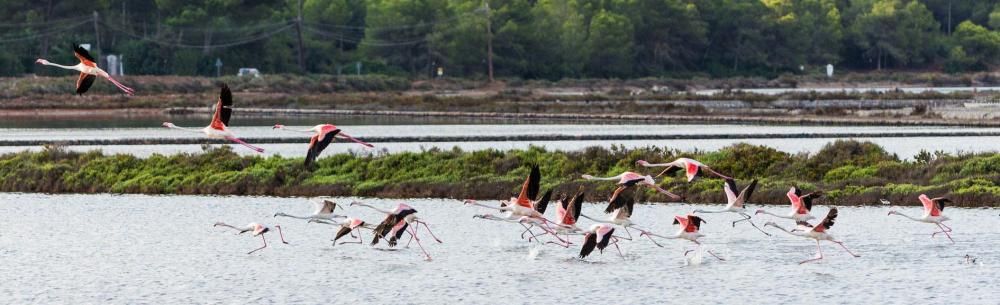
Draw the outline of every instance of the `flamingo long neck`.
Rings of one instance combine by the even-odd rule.
[[[693,213],[721,213],[732,212],[732,211],[728,209],[710,210],[705,210],[697,209],[693,211],[695,212]]]
[[[196,133],[202,133],[203,131],[201,130],[189,128],[182,127],[171,124],[172,125],[167,126],[168,128],[173,129],[179,130]]]
[[[244,228],[238,227],[224,223],[220,222],[219,222],[214,225],[216,226],[221,226],[226,227],[242,232],[248,231],[251,229],[249,228]]]
[[[602,220],[596,219],[581,213],[580,216],[588,219],[595,222],[602,223],[613,224],[613,222],[605,220]]]
[[[680,233],[673,235],[667,236],[669,235],[662,235],[646,231],[645,234],[650,236],[657,237],[665,239],[677,239],[681,238],[680,235]],[[683,232],[683,228],[682,231],[680,232]]]
[[[765,210],[760,210],[759,209],[760,213],[774,216],[775,217],[783,218],[788,219],[795,219],[791,216],[787,215],[781,215],[772,213]]]
[[[46,61],[47,62],[41,63],[44,65],[53,66],[65,69],[73,70],[82,71],[80,65],[67,66],[54,63]]]
[[[674,166],[678,166],[677,161],[672,161],[674,162],[664,163],[648,163],[642,165],[645,167],[659,167]]]
[[[309,217],[299,216],[282,213],[278,213],[274,215],[277,216],[275,217],[280,216],[292,218],[303,219],[305,220],[314,219],[314,217]]]
[[[921,219],[912,217],[903,213],[899,212],[894,212],[894,214],[910,219],[914,221],[924,221]]]
[[[801,232],[797,231],[793,232],[786,229],[776,224],[771,224],[772,226],[791,235],[803,237],[808,237],[808,233],[806,232]]]
[[[379,212],[381,212],[385,214],[393,214],[393,212],[392,211],[384,210],[374,206],[368,205],[370,204],[361,203],[357,203],[357,205],[358,205],[370,208]]]
[[[592,180],[611,181],[616,181],[621,179],[625,174],[623,173],[613,177],[602,177],[588,176],[584,178],[587,180]]]
[[[314,130],[310,129],[295,129],[284,126],[283,126],[276,128],[279,129],[289,131],[299,132],[308,133],[314,133]]]

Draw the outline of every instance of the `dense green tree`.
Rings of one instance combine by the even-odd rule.
[[[938,52],[938,44],[940,36],[939,25],[924,5],[917,1],[887,0],[874,0],[867,11],[858,16],[851,28],[854,43],[863,51],[862,55],[865,59],[874,60],[874,68],[881,69],[891,63],[899,67],[913,66],[930,62]]]

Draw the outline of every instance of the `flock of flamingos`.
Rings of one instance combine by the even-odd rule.
[[[757,184],[755,179],[740,190],[735,180],[693,159],[680,158],[670,163],[652,164],[642,160],[635,161],[637,165],[648,168],[665,167],[657,176],[628,172],[606,178],[583,175],[582,179],[615,181],[618,187],[613,193],[604,212],[610,215],[605,221],[581,213],[584,196],[583,189],[571,197],[563,195],[553,200],[551,189],[539,196],[541,175],[538,166],[532,166],[519,194],[494,206],[470,200],[464,201],[466,205],[484,207],[497,210],[496,214],[475,215],[474,218],[515,223],[523,227],[521,238],[531,242],[567,247],[574,245],[570,236],[583,236],[579,256],[582,260],[596,249],[601,252],[611,244],[624,259],[618,244],[622,240],[633,240],[632,229],[662,248],[656,239],[685,239],[700,246],[699,238],[705,236],[698,231],[705,220],[693,214],[708,213],[733,213],[743,217],[732,222],[733,228],[739,222],[746,222],[764,234],[771,235],[751,221],[751,216],[744,205],[750,198]],[[637,225],[630,220],[635,202],[632,193],[639,187],[650,188],[675,200],[684,198],[659,187],[654,179],[683,170],[689,182],[699,178],[719,178],[725,181],[723,188],[728,200],[727,206],[718,210],[694,210],[692,214],[675,216],[673,224],[680,226],[675,234],[662,235]],[[304,219],[312,222],[340,227],[333,239],[334,245],[343,237],[350,235],[353,240],[340,243],[363,243],[361,230],[371,230],[374,236],[370,243],[373,247],[384,240],[389,247],[395,247],[405,234],[409,236],[406,246],[415,241],[428,261],[431,257],[421,243],[418,234],[421,224],[438,243],[443,242],[435,236],[426,222],[417,216],[417,210],[402,202],[390,211],[360,202],[351,202],[351,206],[367,207],[386,215],[380,223],[374,224],[352,217],[334,214],[339,205],[331,201],[318,202],[314,213],[306,216],[297,216],[281,213],[273,215]],[[817,218],[811,215],[812,200],[821,196],[822,192],[806,193],[793,186],[787,194],[792,209],[783,215],[757,209],[754,214],[765,214],[794,221],[795,227],[788,229],[770,221],[763,224],[764,228],[770,226],[788,234],[814,240],[818,249],[815,257],[801,261],[800,264],[823,259],[820,241],[828,241],[837,244],[854,257],[859,257],[828,232],[834,225],[839,214],[837,208],[831,208],[825,217],[814,223],[809,222]],[[202,129],[183,128],[168,122],[163,123],[164,127],[205,134],[208,138],[232,141],[258,152],[264,150],[245,142],[228,129],[232,108],[232,94],[227,86],[223,83],[211,123]],[[104,77],[128,95],[134,94],[134,90],[118,82],[97,66],[86,50],[74,44],[74,54],[81,62],[73,66],[58,65],[39,58],[36,63],[79,71],[80,75],[76,84],[76,94],[83,94],[91,87],[97,76]],[[305,160],[306,166],[310,166],[324,149],[337,137],[368,147],[373,146],[346,134],[332,124],[324,124],[303,130],[290,129],[278,124],[274,128],[312,134]],[[944,234],[954,244],[950,234],[951,228],[942,223],[950,219],[942,214],[945,204],[951,202],[946,198],[931,198],[922,194],[918,197],[924,208],[923,216],[913,217],[891,210],[888,215],[897,215],[916,221],[934,224],[940,229],[930,235]],[[267,247],[266,233],[271,232],[271,228],[261,223],[251,223],[242,227],[219,222],[214,225],[261,237],[263,245],[249,252],[251,254]],[[555,202],[557,211],[554,219],[546,218],[545,213],[551,201]],[[595,223],[585,229],[577,225],[582,216]],[[280,225],[275,225],[282,242],[286,243]],[[707,249],[706,252],[720,260],[725,260]],[[616,235],[616,227],[626,234]],[[684,256],[695,250],[686,250]]]

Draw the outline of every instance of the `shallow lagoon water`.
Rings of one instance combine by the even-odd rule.
[[[621,242],[627,259],[623,260],[612,250],[581,260],[575,258],[578,248],[533,245],[518,238],[518,225],[472,219],[472,215],[489,211],[461,205],[458,201],[433,199],[407,200],[432,227],[444,243],[422,240],[435,260],[424,262],[417,248],[388,250],[356,245],[329,246],[334,227],[270,216],[277,211],[307,214],[312,208],[305,198],[114,195],[60,195],[0,193],[0,299],[13,304],[36,303],[164,303],[285,304],[353,303],[502,304],[592,303],[790,304],[827,303],[911,304],[916,303],[965,304],[996,304],[1000,233],[998,209],[947,209],[957,244],[929,236],[935,226],[886,215],[888,207],[842,207],[839,220],[830,231],[863,257],[853,259],[833,244],[823,244],[826,260],[800,266],[795,263],[815,254],[813,241],[776,232],[770,239],[747,225],[729,226],[735,215],[706,214],[703,243],[728,260],[721,263],[708,255],[688,262],[681,253],[693,245],[686,241],[668,240],[661,249],[646,241]],[[272,246],[250,256],[245,253],[259,246],[260,240],[211,226],[217,220],[239,225],[254,221],[282,225],[290,246],[277,243],[277,234],[267,234]],[[633,220],[660,233],[673,232],[672,217],[705,205],[638,205]],[[346,213],[375,223],[383,216],[361,207],[348,207]],[[587,204],[583,213],[601,217],[602,206]],[[365,200],[387,208],[399,200]],[[901,211],[917,215],[919,207],[900,207]],[[965,254],[979,258],[977,264],[965,264]],[[824,216],[828,208],[819,205],[813,213]],[[335,198],[340,203],[348,202],[354,198]],[[754,218],[760,225],[766,218]]]

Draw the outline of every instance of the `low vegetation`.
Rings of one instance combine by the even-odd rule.
[[[72,152],[56,147],[48,147],[42,151],[11,153],[0,156],[0,191],[70,193],[218,194],[235,195],[424,197],[498,199],[513,196],[528,171],[528,164],[540,164],[543,176],[543,188],[555,188],[558,193],[586,190],[590,201],[605,201],[614,187],[610,182],[583,181],[577,177],[585,173],[609,176],[636,169],[634,161],[640,159],[658,162],[681,156],[693,157],[737,178],[741,186],[753,178],[761,181],[751,201],[760,204],[788,204],[785,194],[792,184],[809,191],[822,189],[826,194],[821,204],[854,205],[876,204],[881,197],[901,205],[917,205],[916,195],[949,196],[959,207],[997,206],[1000,193],[1000,155],[990,153],[957,155],[923,152],[911,160],[903,160],[871,142],[837,141],[812,154],[789,154],[762,146],[737,144],[712,152],[686,152],[656,147],[633,149],[595,147],[573,152],[549,151],[544,149],[464,151],[457,149],[370,155],[337,154],[320,159],[314,168],[304,168],[302,158],[241,156],[225,146],[194,154],[158,155],[142,158],[129,155],[106,155],[98,151],[84,153]],[[687,197],[688,202],[725,202],[721,179],[701,179],[689,184],[680,176],[663,178],[664,187]],[[641,190],[636,197],[644,201],[664,201],[664,197]]]

